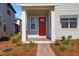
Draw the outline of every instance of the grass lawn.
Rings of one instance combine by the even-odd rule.
[[[62,42],[59,40],[55,41],[59,43],[54,43],[56,44],[52,43],[51,42],[50,46],[54,52],[56,56],[79,56],[79,39],[74,39],[76,40],[71,40],[69,44],[68,45],[58,44]]]
[[[25,44],[21,43],[23,44],[17,46],[17,44],[16,43],[12,43],[12,41],[4,41],[0,42],[0,56],[35,56],[36,54],[37,48],[37,44],[34,44],[33,46],[27,43]]]

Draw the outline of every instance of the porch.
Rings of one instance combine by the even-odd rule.
[[[39,6],[35,5],[32,6],[28,5],[30,6],[26,5],[24,6],[23,4],[22,9],[23,9],[22,14],[22,42],[25,43],[31,39],[33,41],[42,41],[46,42],[47,41],[51,41],[55,42],[55,15],[54,6],[50,5],[44,6],[46,5],[40,5],[42,6],[37,5]],[[33,25],[34,26],[30,25],[30,23],[29,19],[30,19],[33,21],[32,24],[33,22],[34,24],[34,20],[32,20],[33,19],[35,18],[31,18],[30,17],[34,16],[33,17],[35,16],[36,19],[35,22],[36,20],[35,24],[36,22],[35,26]],[[29,29],[32,28],[33,28],[33,30]]]

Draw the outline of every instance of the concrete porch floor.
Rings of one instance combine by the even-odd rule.
[[[52,43],[54,42],[49,39],[45,38],[30,38],[28,39],[27,40],[25,43],[29,43],[30,39],[32,42],[39,43]]]
[[[29,40],[34,41],[52,41],[50,39],[46,38],[29,38],[26,40],[31,41]]]

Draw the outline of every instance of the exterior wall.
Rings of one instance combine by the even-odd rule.
[[[56,18],[55,22],[56,20],[55,26],[56,24],[55,28],[56,30],[55,31],[56,35],[56,39],[60,39],[62,37],[60,36],[67,35],[65,36],[72,35],[73,40],[74,39],[76,39],[74,38],[79,39],[79,28],[61,28],[60,20],[60,16],[63,15],[77,15],[78,17],[77,22],[78,20],[77,25],[78,27],[79,25],[79,4],[60,4],[60,5],[55,7],[55,20]]]
[[[0,21],[1,21],[0,32],[1,32],[5,33],[1,35],[10,35],[15,34],[15,23],[14,25],[15,19],[15,14],[10,7],[8,7],[6,3],[1,3],[0,6],[0,18],[1,16]],[[6,24],[6,32],[4,32],[3,28],[4,30],[4,21]],[[7,14],[7,10],[11,10],[10,11],[11,14],[9,15]]]

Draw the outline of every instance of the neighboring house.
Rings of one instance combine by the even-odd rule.
[[[0,36],[5,35],[14,35],[15,33],[15,13],[16,13],[11,4],[9,3],[0,3]]]
[[[38,37],[38,38],[42,37],[40,38],[48,38],[52,41],[55,42],[56,39],[60,39],[63,35],[69,36],[67,35],[72,35],[72,39],[79,39],[79,4],[69,3],[68,5],[67,3],[63,4],[59,4],[47,3],[48,4],[44,3],[45,4],[41,3],[43,4],[38,3],[38,4],[33,3],[33,4],[28,3],[26,4],[20,4],[18,5],[22,6],[22,11],[23,9],[22,14],[22,42],[24,43],[28,40],[26,39]]]
[[[20,32],[21,32],[21,21],[22,23],[21,19],[16,19],[15,22],[15,32],[16,34]]]

